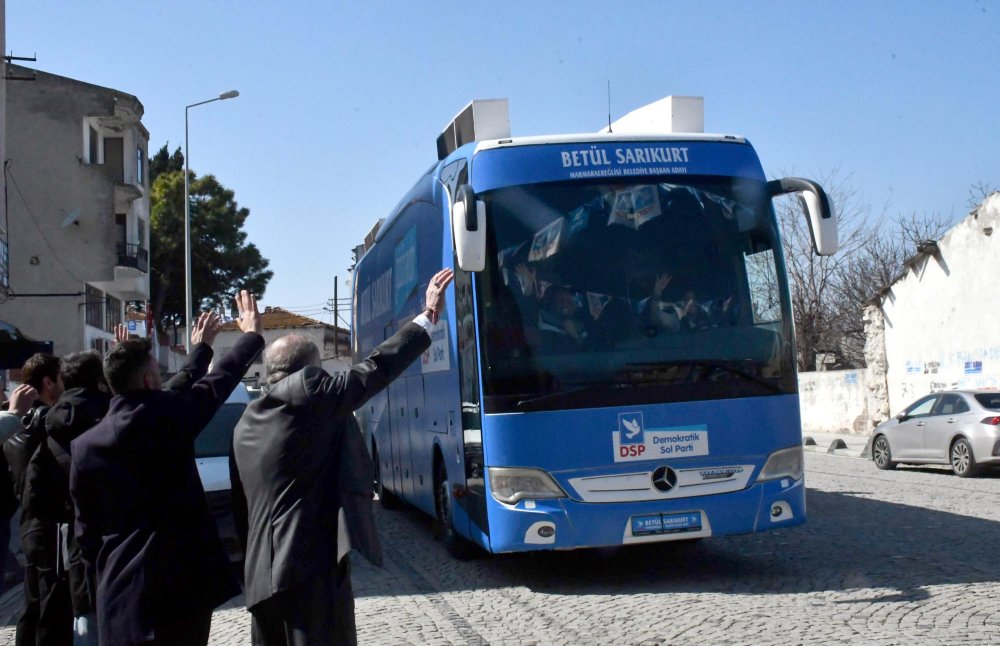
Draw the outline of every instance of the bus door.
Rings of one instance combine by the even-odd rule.
[[[407,408],[406,425],[404,435],[405,458],[402,462],[403,466],[403,491],[406,498],[412,503],[416,504],[418,491],[417,481],[422,467],[429,471],[431,461],[424,458],[426,442],[421,431],[422,426],[421,421],[427,417],[428,411],[424,410],[424,403],[423,380],[422,376],[418,375],[404,378],[405,384]]]
[[[405,379],[398,379],[389,384],[387,391],[390,426],[389,432],[391,439],[393,488],[397,494],[406,499],[409,498],[405,485],[404,473],[408,471],[410,466],[409,433]]]
[[[399,379],[390,383],[385,391],[386,403],[386,413],[380,426],[380,437],[384,439],[379,443],[380,459],[387,459],[390,466],[389,473],[382,473],[386,483],[391,483],[388,488],[401,497],[403,493],[401,470],[400,429],[403,425],[406,405],[404,388],[400,394]],[[383,335],[385,340],[389,338],[395,333],[395,325],[392,321],[384,326]]]

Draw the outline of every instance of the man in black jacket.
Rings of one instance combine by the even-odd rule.
[[[234,502],[245,496],[246,508],[236,508],[233,513],[248,520],[237,524],[248,528],[245,579],[246,604],[252,614],[252,638],[255,646],[356,644],[353,596],[347,552],[353,547],[376,564],[381,566],[381,551],[375,531],[372,507],[372,464],[352,412],[383,389],[432,344],[427,331],[444,308],[444,292],[454,275],[446,268],[433,277],[426,292],[427,309],[343,376],[332,377],[321,368],[319,350],[305,337],[290,335],[275,341],[265,352],[268,392],[248,406],[234,433]]]
[[[95,570],[98,627],[102,646],[131,646],[139,644],[168,644],[195,646],[207,644],[213,608],[240,592],[211,515],[194,461],[194,441],[227,398],[264,345],[256,299],[244,290],[237,297],[242,335],[230,351],[216,361],[212,370],[184,391],[161,391],[158,367],[145,340],[128,340],[115,347],[105,360],[105,374],[115,395],[106,418],[71,443],[71,492],[76,508],[76,534],[85,564]]]
[[[19,502],[15,493],[9,470],[4,453],[0,449],[0,593],[6,592],[5,583],[6,567],[8,558],[13,517],[19,507]],[[14,389],[8,402],[3,405],[6,409],[0,411],[0,445],[23,429],[22,418],[28,414],[37,398],[38,392],[29,384],[21,384]]]
[[[37,392],[37,399],[34,406],[25,418],[24,426],[3,443],[3,451],[13,484],[13,488],[21,507],[20,536],[26,559],[24,585],[24,607],[18,621],[15,639],[17,646],[30,646],[48,643],[48,626],[59,621],[50,622],[44,618],[52,614],[40,589],[39,571],[49,564],[36,562],[34,556],[41,553],[33,547],[40,545],[46,535],[47,524],[24,510],[24,484],[29,461],[44,437],[44,420],[50,406],[54,405],[64,391],[60,359],[48,354],[40,353],[28,358],[22,369],[22,379]],[[52,610],[57,617],[60,613],[58,607],[54,606]]]
[[[44,523],[37,540],[25,545],[26,557],[34,562],[44,564],[39,570],[39,592],[45,611],[39,620],[38,643],[56,645],[73,643],[72,626],[74,615],[82,615],[90,610],[74,611],[86,597],[85,581],[81,575],[79,563],[66,562],[64,547],[73,548],[66,540],[67,528],[72,525],[73,509],[69,494],[69,441],[94,425],[106,414],[111,397],[103,375],[101,357],[93,351],[68,355],[63,358],[63,379],[66,390],[45,416],[45,435],[27,465],[22,505],[24,512]]]
[[[100,356],[93,352],[71,354],[62,359],[63,381],[66,389],[56,403],[50,407],[44,419],[44,432],[25,470],[22,498],[22,513],[36,521],[37,526],[24,544],[26,559],[37,568],[40,609],[35,642],[48,646],[71,645],[73,641],[72,628],[74,612],[67,565],[62,549],[67,526],[72,523],[72,504],[69,498],[69,440],[61,441],[69,433],[78,434],[96,424],[106,413],[111,398],[104,379]]]

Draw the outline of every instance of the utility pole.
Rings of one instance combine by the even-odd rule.
[[[334,312],[334,332],[335,350],[334,354],[335,358],[339,358],[339,330],[338,323],[339,319],[338,312],[338,276],[335,276],[334,285],[333,310]]]

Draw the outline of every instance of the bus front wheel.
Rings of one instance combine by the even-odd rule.
[[[435,497],[436,519],[434,531],[436,537],[441,540],[447,552],[453,557],[460,560],[467,560],[475,556],[476,548],[472,543],[457,533],[454,527],[452,512],[452,498],[450,494],[450,486],[444,466],[438,462],[435,469]]]

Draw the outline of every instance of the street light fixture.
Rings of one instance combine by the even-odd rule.
[[[184,209],[185,213],[184,222],[185,254],[185,345],[186,353],[190,354],[190,344],[191,320],[193,307],[192,290],[192,275],[190,223],[189,172],[188,116],[190,108],[221,100],[225,100],[238,97],[240,92],[234,90],[230,90],[219,95],[218,97],[185,106],[185,144],[184,157],[185,161],[184,176]]]

